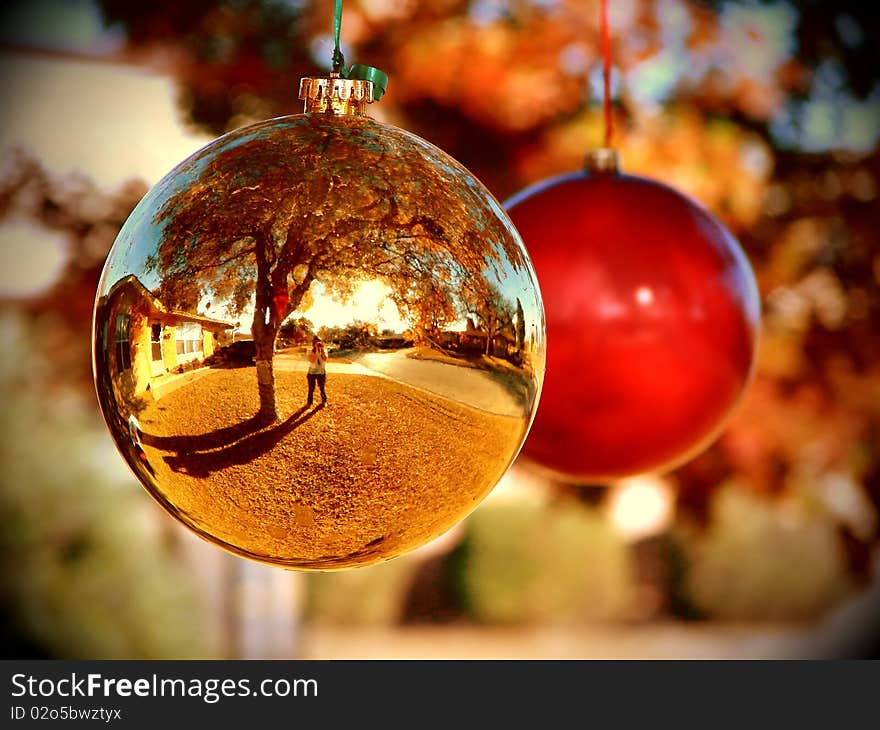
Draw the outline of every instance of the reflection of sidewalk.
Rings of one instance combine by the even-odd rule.
[[[408,349],[385,353],[365,353],[357,356],[357,362],[327,362],[326,369],[328,374],[342,373],[387,378],[455,401],[490,413],[521,418],[527,416],[523,411],[523,407],[511,393],[487,373],[480,370],[433,361],[407,358]],[[153,385],[154,396],[157,400],[187,383],[212,371],[206,367],[179,375],[170,375]],[[307,372],[308,362],[299,354],[276,353],[273,362],[273,369],[277,372]]]
[[[308,366],[308,362],[300,356],[280,353],[275,356],[273,363],[273,368],[276,372],[280,371],[285,372],[299,372],[306,373]],[[383,377],[382,373],[372,370],[357,363],[348,363],[328,361],[325,366],[328,373],[346,373],[358,375],[369,375]]]
[[[151,391],[155,400],[162,398],[173,392],[182,386],[217,370],[207,365],[181,374],[173,373],[167,373],[154,379],[151,383]],[[277,372],[300,372],[305,373],[307,369],[307,362],[299,356],[278,353],[275,357],[273,363],[273,369]],[[340,363],[328,362],[326,368],[328,373],[346,373],[379,377],[386,377],[381,373],[355,363]]]
[[[154,378],[150,384],[150,389],[156,401],[173,392],[182,386],[190,382],[207,374],[211,371],[210,367],[205,366],[182,373],[167,373],[158,377]]]
[[[408,358],[409,349],[385,353],[365,353],[357,356],[358,363],[373,372],[381,374],[398,381],[491,413],[508,416],[524,417],[523,409],[511,393],[487,373],[480,370],[433,361]]]

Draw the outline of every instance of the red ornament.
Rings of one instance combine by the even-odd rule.
[[[505,204],[525,243],[540,282],[545,310],[548,343],[546,375],[536,417],[522,451],[523,459],[571,481],[598,483],[641,473],[666,471],[689,460],[714,440],[746,387],[753,367],[760,308],[756,283],[748,261],[732,234],[703,207],[668,186],[647,179],[617,174],[615,157],[593,157],[600,169],[553,178],[521,191]]]
[[[273,300],[276,311],[276,315],[280,320],[283,316],[290,300],[289,293],[285,290],[280,290],[273,295]]]

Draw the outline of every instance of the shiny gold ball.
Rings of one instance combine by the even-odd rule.
[[[223,136],[177,166],[144,197],[121,230],[107,260],[98,289],[94,317],[94,374],[102,410],[117,446],[144,486],[166,511],[201,536],[242,556],[291,568],[325,570],[367,565],[410,551],[448,530],[476,507],[515,460],[533,418],[543,378],[545,351],[543,308],[534,272],[518,234],[491,193],[455,160],[416,135],[360,116],[306,113],[263,122]]]

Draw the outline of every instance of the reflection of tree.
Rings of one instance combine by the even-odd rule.
[[[526,329],[524,312],[519,297],[516,300],[516,317],[515,330],[516,346],[517,352],[522,352],[525,347],[525,333]]]
[[[421,343],[434,341],[437,334],[456,319],[455,299],[449,281],[438,278],[426,271],[410,281],[404,292],[395,296],[394,300],[402,316],[410,321],[414,342]]]
[[[468,292],[466,301],[467,313],[473,315],[477,325],[487,334],[485,354],[489,355],[493,354],[493,343],[496,336],[513,324],[514,310],[510,303],[505,298],[497,286],[492,283]]]
[[[358,119],[333,119],[306,116],[282,133],[273,134],[267,125],[243,134],[211,157],[191,185],[171,196],[157,213],[157,222],[164,225],[160,243],[147,268],[161,276],[160,295],[170,306],[193,309],[205,293],[228,302],[233,315],[241,312],[251,303],[261,417],[277,419],[272,362],[275,339],[281,322],[298,307],[316,279],[343,298],[351,295],[357,282],[378,277],[390,286],[394,297],[418,323],[437,318],[450,308],[452,281],[464,281],[476,293],[487,289],[479,272],[507,261],[520,268],[523,256],[511,235],[470,189],[459,182],[460,172],[432,163],[412,146],[402,133]],[[438,295],[431,297],[420,296],[431,287]],[[279,306],[278,293],[287,295]]]
[[[290,343],[297,344],[301,344],[307,341],[314,335],[315,331],[313,323],[305,317],[299,317],[294,319],[289,318],[280,326],[279,333],[284,340]]]
[[[358,320],[354,320],[345,326],[323,326],[318,330],[319,337],[328,342],[334,342],[344,349],[364,348],[370,345],[378,334],[376,325]]]

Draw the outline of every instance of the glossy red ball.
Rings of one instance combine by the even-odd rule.
[[[601,483],[642,473],[667,471],[694,457],[715,439],[746,388],[753,366],[760,312],[759,296],[752,269],[734,236],[702,206],[668,186],[643,178],[605,172],[572,174],[545,181],[518,193],[505,204],[523,239],[534,266],[543,297],[547,330],[547,368],[537,415],[521,452],[521,459],[574,483]]]

